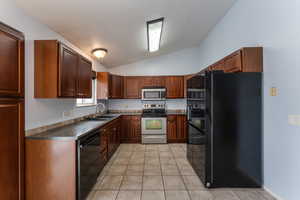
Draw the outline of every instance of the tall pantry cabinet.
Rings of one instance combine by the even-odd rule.
[[[20,32],[0,22],[0,198],[7,200],[24,200],[24,35]]]

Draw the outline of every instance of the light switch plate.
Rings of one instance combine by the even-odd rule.
[[[300,126],[300,115],[289,115],[288,118],[288,123],[291,125],[296,126]]]
[[[275,87],[271,87],[270,90],[270,96],[277,96],[277,88]]]

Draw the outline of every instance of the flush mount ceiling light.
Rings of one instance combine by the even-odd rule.
[[[161,39],[162,31],[163,26],[164,18],[160,18],[158,19],[152,20],[147,22],[147,30],[148,46],[148,50],[149,52],[153,52],[158,51],[160,47],[160,43]]]
[[[93,50],[92,49],[92,53],[95,57],[100,58],[104,58],[108,51],[107,49],[103,48],[98,48]]]

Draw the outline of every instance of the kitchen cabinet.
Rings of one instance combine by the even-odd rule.
[[[120,145],[121,125],[121,118],[118,118],[114,120],[107,125],[102,128],[101,127],[100,136],[100,151],[101,153],[104,157],[105,162],[112,156],[119,146]]]
[[[128,76],[124,77],[124,98],[127,99],[137,99],[141,98],[141,78],[136,76]]]
[[[25,198],[24,197],[24,159],[24,104],[22,100],[6,99],[0,99],[0,125],[1,129],[0,140],[0,149],[1,147],[0,156],[1,169],[0,172],[0,189],[1,199],[6,199],[17,200]]]
[[[121,143],[140,143],[141,141],[141,116],[139,115],[124,115],[122,118],[122,127],[121,138]]]
[[[25,135],[24,126],[25,122],[24,117],[24,34],[0,22],[0,199],[17,200],[24,200],[24,189],[24,133]]]
[[[53,199],[57,199],[72,200],[76,199],[76,159],[77,155],[76,148],[76,141],[50,140],[34,140],[26,139],[26,187],[26,199],[30,200]]]
[[[0,97],[24,97],[24,38],[23,34],[5,25],[0,22]]]
[[[76,87],[77,67],[77,61],[78,63],[77,57],[77,53],[63,44],[59,44],[59,49],[60,47],[59,53],[60,57],[59,58],[59,68],[58,75],[59,73],[58,82],[58,86],[59,84],[58,91],[58,96],[61,97],[75,97],[76,95]]]
[[[185,143],[187,139],[187,135],[186,124],[187,123],[186,119],[186,115],[168,115],[167,120],[167,139],[169,143]]]
[[[123,84],[124,80],[122,76],[114,75],[110,75],[109,93],[111,95],[109,95],[111,99],[122,99],[123,97]]]
[[[82,98],[91,98],[92,96],[92,63],[88,60],[81,56],[80,55],[78,67],[78,71],[77,78],[78,76],[77,83],[77,95],[75,96]]]
[[[110,74],[107,72],[97,72],[97,99],[108,99],[109,97],[109,90]]]
[[[227,72],[241,72],[242,70],[242,52],[240,51],[238,51],[236,52],[230,56],[225,59],[224,62],[224,71]]]
[[[144,76],[142,77],[141,78],[141,88],[150,87],[165,87],[165,77],[159,76]]]
[[[165,86],[167,90],[167,98],[173,99],[174,98],[184,98],[184,77],[182,76],[167,76],[165,79]]]
[[[246,47],[238,50],[229,55],[203,70],[201,71],[208,71],[221,70],[225,72],[225,73],[244,72],[263,72],[263,48],[261,47]]]
[[[34,48],[35,56],[35,98],[90,98],[92,94],[91,85],[91,77],[92,71],[91,66],[91,62],[84,58],[75,51],[62,43],[56,40],[36,40]]]
[[[123,97],[123,91],[124,79],[122,76],[114,75],[111,74],[107,72],[97,72],[97,95],[98,99],[122,99]]]

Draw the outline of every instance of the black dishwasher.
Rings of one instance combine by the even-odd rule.
[[[88,195],[97,181],[97,179],[101,171],[104,166],[103,160],[100,153],[100,131],[98,130],[83,137],[78,140],[77,145],[77,200],[85,200]]]

